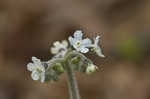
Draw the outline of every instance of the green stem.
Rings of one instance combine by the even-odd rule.
[[[75,77],[74,73],[71,67],[67,61],[66,68],[68,80],[68,83],[70,95],[70,99],[80,99],[79,91]]]
[[[66,69],[68,79],[68,83],[70,95],[70,99],[80,99],[80,96],[78,87],[77,82],[75,78],[75,76],[73,70],[71,66],[71,62],[70,64],[71,60],[70,62],[71,57],[75,55],[75,56],[79,56],[83,58],[81,59],[85,59],[89,61],[88,62],[92,63],[92,61],[88,59],[83,55],[76,51],[69,50],[66,54],[65,56],[65,60],[64,64]]]

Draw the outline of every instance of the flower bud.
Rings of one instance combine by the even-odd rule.
[[[45,78],[45,82],[54,81],[58,81],[59,80],[59,76],[55,71],[51,69],[52,70],[46,71]]]
[[[93,64],[88,64],[86,71],[87,74],[90,74],[94,72],[99,68]]]
[[[53,70],[57,72],[56,73],[60,74],[64,72],[64,69],[61,63],[57,63],[53,65]]]
[[[71,61],[72,64],[78,64],[80,62],[81,58],[82,57],[77,56],[71,59]]]

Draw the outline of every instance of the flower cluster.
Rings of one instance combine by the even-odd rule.
[[[68,38],[71,45],[78,51],[82,53],[86,53],[89,52],[89,48],[91,48],[92,51],[96,52],[98,56],[105,57],[102,53],[101,49],[98,44],[100,36],[97,36],[95,40],[94,38],[94,44],[92,44],[92,41],[88,38],[82,39],[83,34],[82,31],[78,30],[74,33],[74,38],[70,36],[69,38]]]
[[[70,44],[70,48],[67,40],[64,40],[60,42],[58,41],[54,42],[53,45],[50,50],[54,57],[51,59],[45,62],[41,62],[39,58],[33,57],[32,58],[33,63],[28,63],[27,65],[27,69],[32,72],[31,76],[33,80],[40,80],[41,82],[52,81],[57,81],[62,73],[66,70],[65,66],[68,65],[74,70],[77,70],[83,72],[87,74],[90,74],[96,71],[98,67],[94,65],[92,61],[83,55],[88,52],[91,51],[95,53],[99,56],[101,57],[105,57],[102,53],[101,49],[99,46],[99,42],[100,36],[95,37],[93,43],[91,42],[93,41],[88,38],[83,38],[83,34],[81,30],[77,30],[76,32],[75,30],[73,37],[71,36],[69,36],[68,40]]]

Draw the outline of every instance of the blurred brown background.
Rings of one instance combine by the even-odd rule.
[[[98,34],[103,35],[100,43],[106,58],[102,59],[93,55],[88,55],[100,69],[97,73],[89,76],[79,73],[77,75],[80,91],[82,99],[150,99],[150,38],[150,0],[71,0],[4,0],[0,0],[0,99],[69,99],[69,98],[66,80],[66,74],[62,75],[61,80],[56,83],[42,84],[37,81],[33,81],[30,76],[30,72],[26,68],[26,64],[31,60],[31,56],[36,56],[46,61],[52,57],[49,51],[49,49],[53,41],[58,40],[66,39],[68,35],[72,35],[76,29],[80,29],[84,31],[85,35],[91,38],[95,37]]]

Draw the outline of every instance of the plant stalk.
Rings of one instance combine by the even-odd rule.
[[[79,91],[76,79],[75,78],[74,72],[73,71],[70,65],[68,64],[66,64],[66,68],[68,80],[69,91],[70,95],[70,99],[80,99]]]

